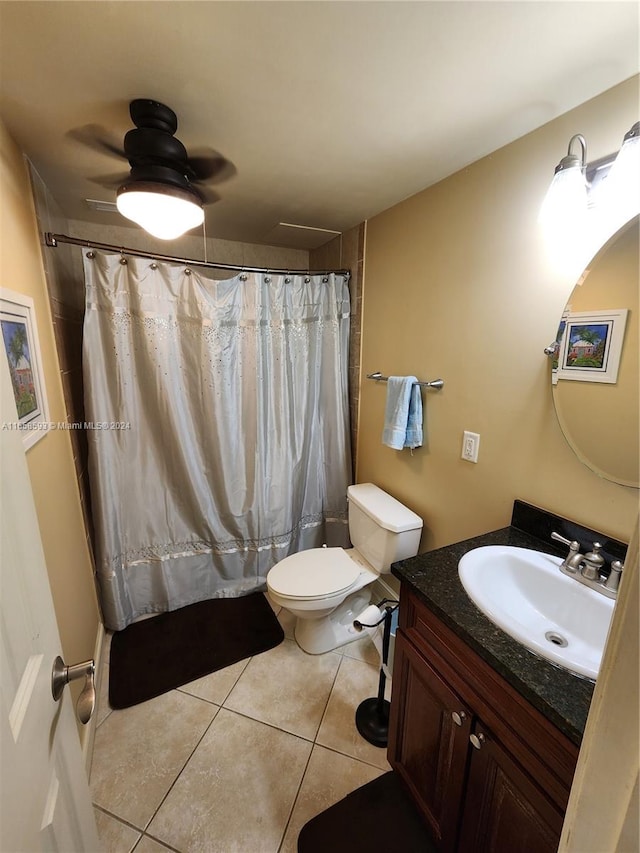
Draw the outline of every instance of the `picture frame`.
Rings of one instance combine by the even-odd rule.
[[[564,317],[565,323],[560,343],[557,376],[559,380],[583,381],[615,384],[617,380],[628,310],[624,309],[607,310],[575,313],[571,312]]]
[[[5,288],[0,288],[0,338],[2,342],[3,357],[7,360],[18,413],[17,425],[4,423],[2,428],[14,428],[21,431],[25,452],[47,433],[49,425],[49,411],[42,369],[43,365],[36,325],[34,303],[32,298]]]

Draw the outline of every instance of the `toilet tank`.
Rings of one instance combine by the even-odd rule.
[[[371,483],[348,486],[348,513],[350,538],[353,545],[378,572],[388,573],[393,562],[417,555],[423,524],[421,518],[390,495]]]

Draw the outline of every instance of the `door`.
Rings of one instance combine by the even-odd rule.
[[[18,421],[6,358],[2,357],[0,367],[0,495],[0,581],[0,685],[1,707],[0,849],[5,853],[34,853],[42,851],[82,851],[88,853],[100,850],[70,693],[67,687],[60,702],[54,702],[51,691],[51,673],[55,656],[62,654],[28,472],[20,433],[9,425]]]
[[[443,853],[454,850],[462,799],[471,725],[471,716],[460,699],[447,683],[405,637],[402,632],[398,632],[394,655],[394,699],[391,710],[388,758],[392,766],[404,779],[430,827],[439,850]]]

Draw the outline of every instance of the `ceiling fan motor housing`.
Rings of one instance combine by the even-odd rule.
[[[145,99],[137,99],[130,103],[130,113],[136,127],[126,133],[124,140],[124,151],[131,167],[131,175],[125,186],[129,187],[139,181],[166,183],[199,195],[192,185],[191,180],[196,177],[188,161],[188,154],[183,144],[173,135],[177,129],[177,118],[172,110],[159,102]]]
[[[161,103],[150,99],[136,99],[131,101],[129,109],[131,118],[136,127],[154,128],[173,135],[177,129],[177,117],[173,110]]]

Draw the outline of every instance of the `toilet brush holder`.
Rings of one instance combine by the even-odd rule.
[[[356,711],[355,719],[356,727],[361,736],[370,743],[379,747],[386,747],[388,742],[390,703],[384,698],[386,683],[386,677],[385,670],[388,659],[390,640],[392,615],[397,606],[385,606],[384,617],[374,625],[366,625],[362,623],[355,623],[357,628],[365,627],[374,628],[384,620],[382,651],[382,663],[379,676],[378,696],[362,701]]]

